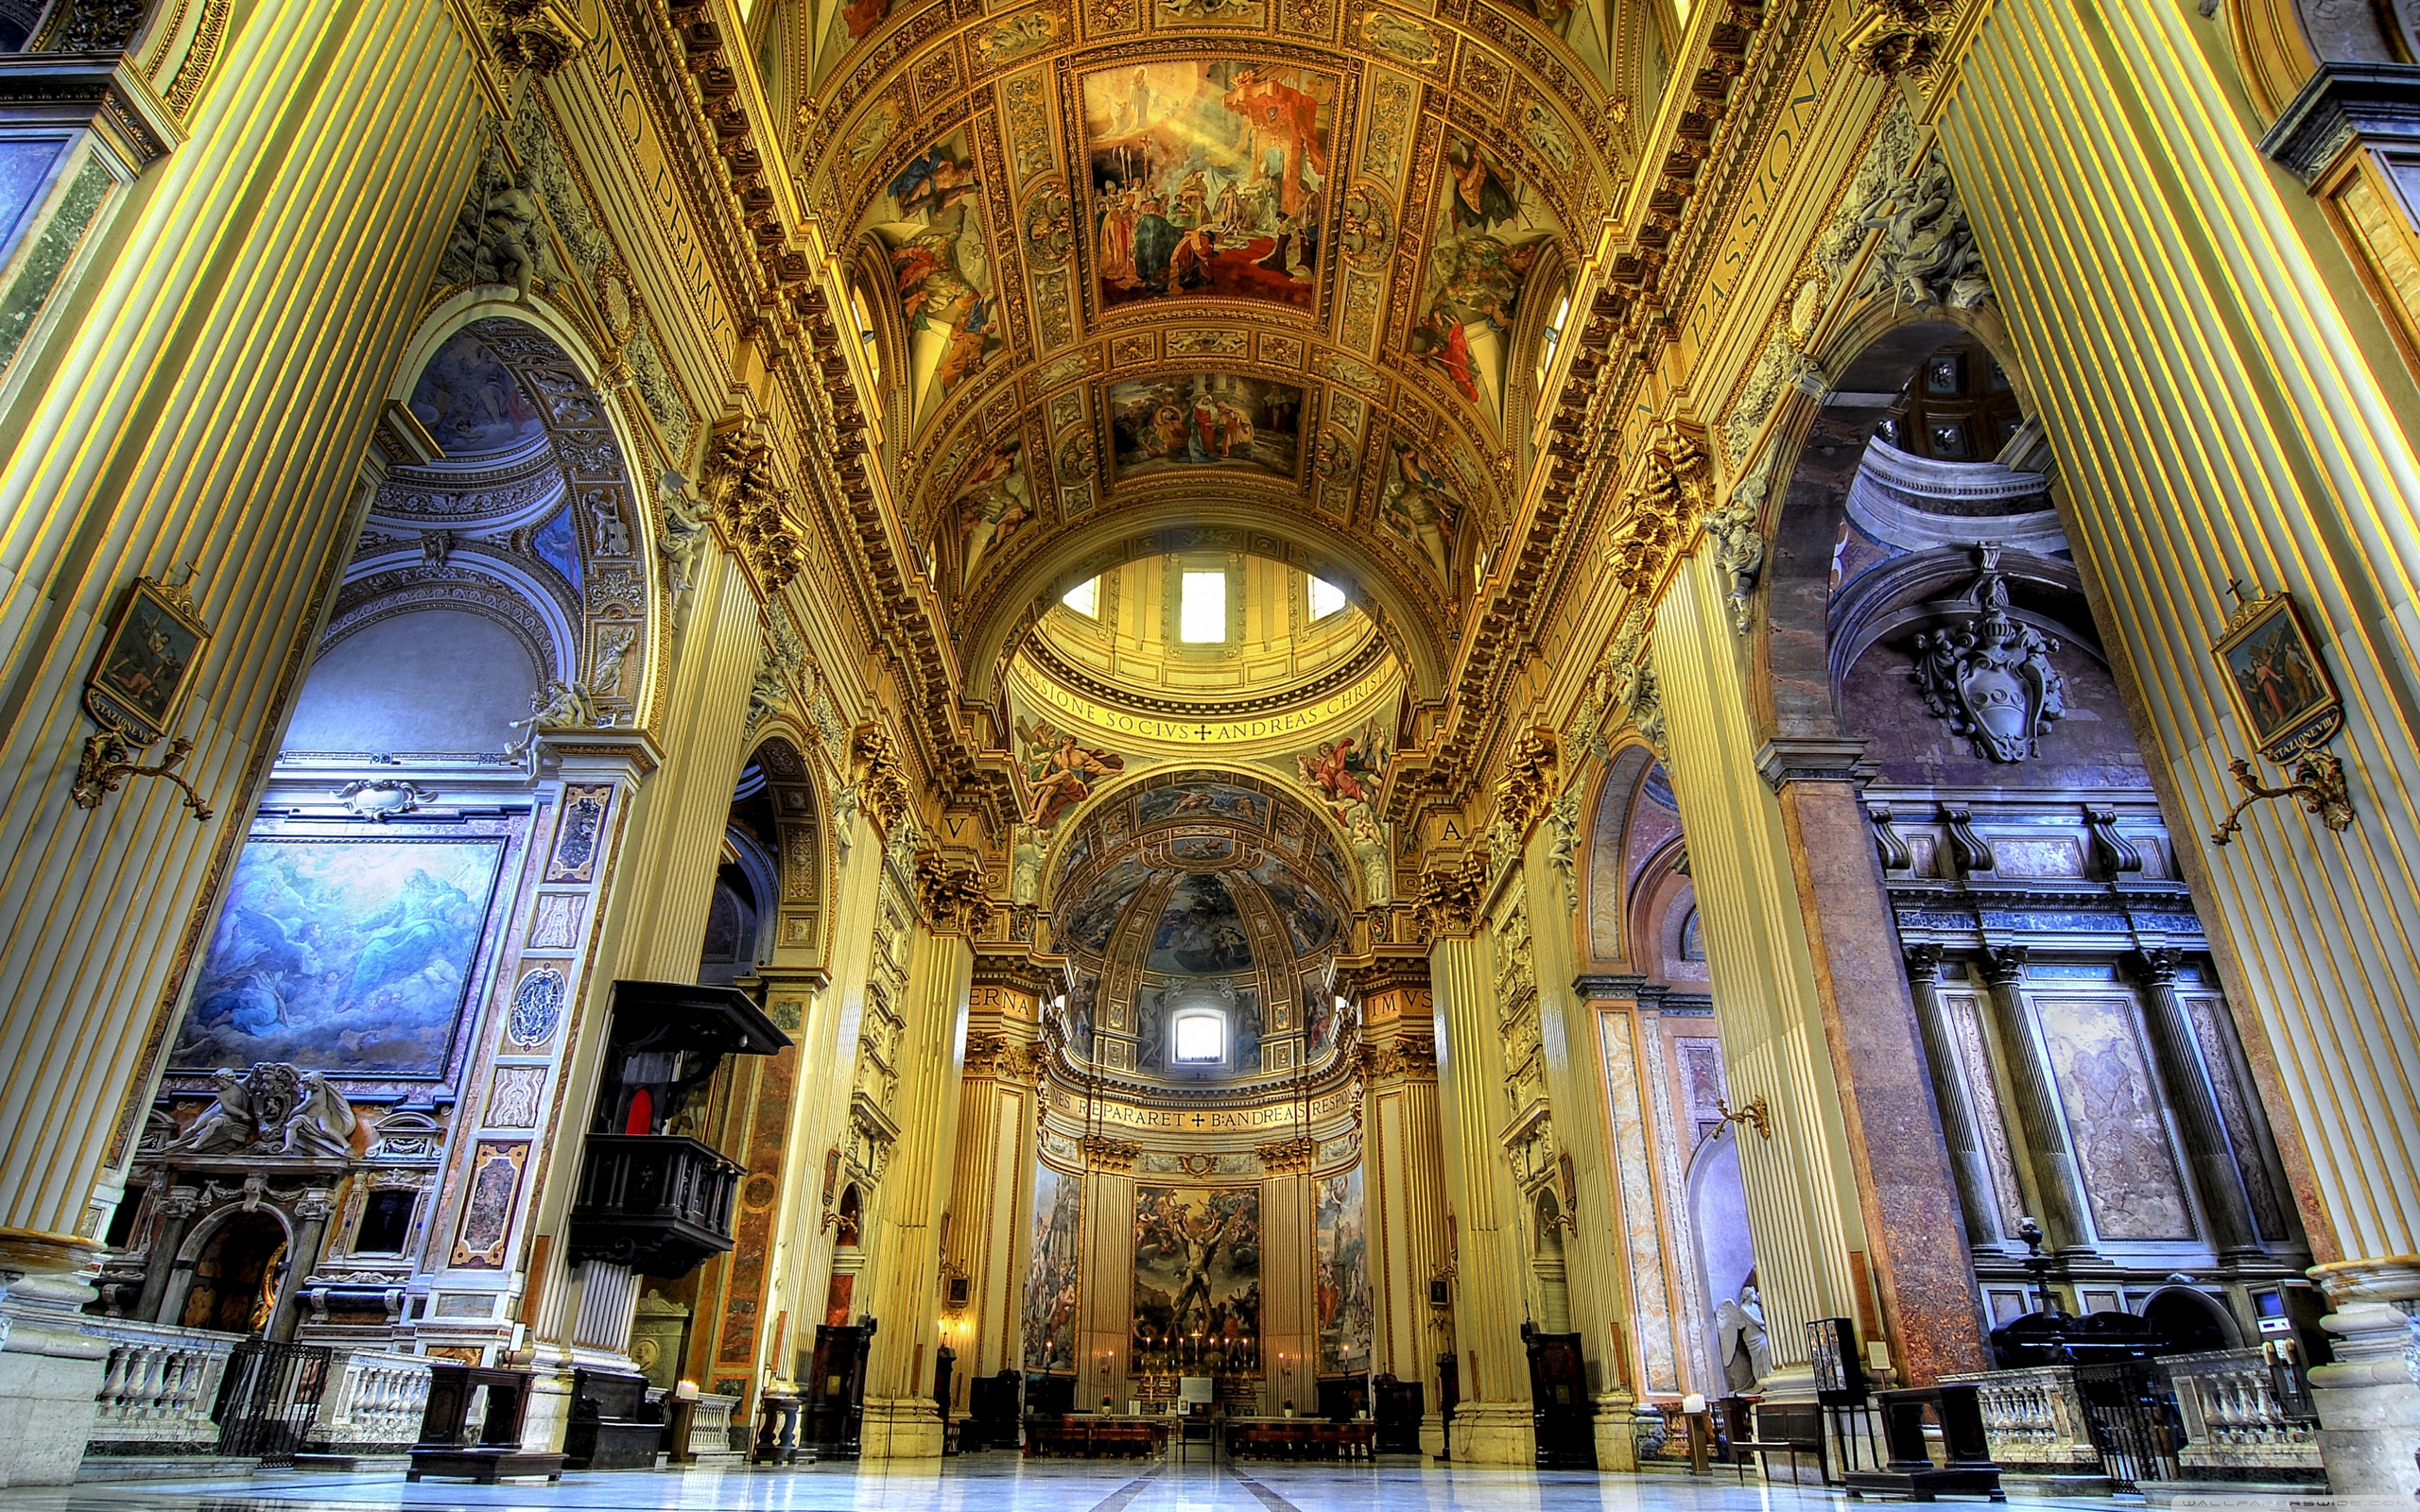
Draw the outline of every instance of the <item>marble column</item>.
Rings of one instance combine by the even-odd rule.
[[[1461,1401],[1450,1428],[1451,1455],[1458,1463],[1533,1465],[1536,1448],[1526,1351],[1519,1331],[1522,1318],[1522,1280],[1529,1263],[1515,1217],[1520,1197],[1497,1135],[1506,1116],[1503,1042],[1495,1010],[1491,944],[1483,936],[1450,934],[1435,941],[1431,954],[1446,1183],[1450,1211],[1452,1289]]]
[[[2031,1174],[2048,1246],[2064,1257],[2095,1260],[2086,1194],[2053,1086],[2053,1077],[2022,992],[2028,948],[2012,946],[1987,950],[1982,960],[1998,1051],[2010,1073],[2028,1166]]]
[[[879,1322],[868,1360],[860,1452],[866,1459],[939,1459],[944,1436],[933,1391],[939,1316],[940,1230],[951,1196],[950,1167],[958,1135],[965,1026],[973,956],[966,936],[950,925],[929,920],[917,928],[892,1111],[900,1135],[869,1207],[865,1250],[872,1289],[864,1309]]]
[[[2316,1256],[2348,1275],[2398,1273],[2420,1249],[2420,1203],[2378,1172],[2420,1169],[2420,875],[2409,863],[2420,823],[2420,646],[2409,629],[2420,553],[2410,505],[2420,490],[2408,373],[2338,241],[2300,189],[2262,154],[2219,22],[2163,0],[1999,0],[1978,24],[1937,103],[1938,130],[1963,210],[2059,465],[2061,518],[2161,798]],[[2254,755],[2211,648],[2234,611],[2228,581],[2290,593],[2346,705],[2344,730],[2329,743],[2350,784],[2353,827],[2332,835],[2291,802],[2258,804],[2224,849],[2202,841],[2240,794],[2227,763]],[[2375,1453],[2329,1450],[2334,1491],[2408,1498],[2420,1488],[2420,1428],[2405,1381],[2378,1381],[2374,1413],[2348,1381],[2322,1397],[2324,1428],[2378,1441]]]
[[[1762,1100],[1769,1134],[1752,1125],[1737,1130],[1741,1178],[1772,1349],[1764,1393],[1780,1400],[1811,1400],[1814,1387],[1804,1325],[1820,1317],[1872,1318],[1855,1257],[1868,1249],[1865,1214],[1845,1113],[1846,1097],[1829,1044],[1832,1018],[1818,983],[1791,827],[1759,762],[1728,602],[1728,582],[1702,549],[1682,564],[1654,616],[1651,654],[1669,744],[1664,753],[1685,828],[1704,936],[1726,1081],[1735,1108]]]
[[[1945,1011],[1939,996],[1939,972],[1944,952],[1938,945],[1921,944],[1905,948],[1906,971],[1953,1174],[1970,1250],[2001,1245],[1995,1191],[1976,1126],[1974,1108],[1961,1081]]]
[[[1793,878],[1806,919],[1828,1048],[1864,1221],[1868,1261],[1895,1364],[1909,1382],[1925,1384],[1940,1374],[1987,1369],[1980,1297],[1975,1285],[1954,1156],[1945,1141],[1945,1118],[1907,971],[1897,953],[1895,921],[1852,770],[1857,753],[1841,744],[1776,742],[1762,752],[1765,774],[1774,783],[1790,847]]]
[[[164,1309],[171,1278],[200,1194],[195,1188],[171,1185],[160,1194],[155,1208],[156,1222],[139,1299],[130,1315],[138,1321],[174,1323],[175,1319],[164,1314]]]
[[[2156,948],[2138,954],[2132,966],[2167,1103],[2176,1118],[2201,1208],[2211,1228],[2212,1246],[2223,1260],[2259,1259],[2263,1254],[2244,1184],[2245,1175],[2221,1116],[2209,1069],[2204,1062],[2189,1013],[2176,989],[2182,952]]]
[[[2352,1262],[2322,1265],[2311,1271],[2332,1308],[2322,1323],[2335,1336],[2332,1363],[2311,1368],[2308,1375],[2321,1420],[2320,1442],[2330,1487],[2341,1496],[2349,1488],[2400,1486],[2414,1472],[2411,1445],[2420,1437],[2420,1263],[2406,1262]]]
[[[969,1026],[952,1173],[949,1232],[942,1257],[944,1275],[963,1282],[967,1296],[959,1303],[942,1297],[943,1334],[957,1353],[952,1400],[962,1412],[972,1378],[1017,1366],[1019,1290],[1014,1257],[1029,1196],[1035,1129],[1028,1074],[1032,992],[982,980],[992,963],[978,956],[974,995],[978,1010]]]
[[[265,1336],[274,1342],[290,1342],[300,1320],[302,1285],[320,1257],[334,1208],[332,1191],[323,1187],[309,1187],[296,1202],[293,1214],[299,1224],[286,1251],[284,1273],[272,1303]]]
[[[15,54],[0,60],[0,132],[50,161],[18,180],[6,216],[26,229],[5,295],[11,320],[0,362],[0,517],[12,523],[0,624],[0,852],[14,859],[0,894],[10,962],[0,990],[0,1035],[19,1074],[0,1108],[0,1391],[11,1417],[0,1442],[0,1486],[73,1480],[107,1354],[72,1323],[150,1099],[157,1064],[197,955],[365,503],[354,471],[462,200],[480,130],[470,44],[438,0],[249,8],[182,93],[146,68],[187,60],[165,29],[138,56]],[[93,724],[82,707],[84,682],[131,584],[192,561],[195,607],[213,633],[174,735],[195,742],[180,769],[205,796],[214,816],[199,823],[170,783],[136,777],[89,813],[69,800]]]

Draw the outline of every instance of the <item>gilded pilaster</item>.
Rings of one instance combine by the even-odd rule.
[[[1497,1136],[1505,1122],[1506,1054],[1495,1009],[1494,948],[1484,934],[1471,934],[1465,914],[1462,933],[1442,933],[1433,943],[1430,960],[1436,1008],[1445,1184],[1450,1206],[1448,1260],[1459,1365],[1460,1404],[1451,1427],[1451,1454],[1457,1462],[1530,1466],[1536,1451],[1526,1351],[1521,1336],[1523,1279],[1530,1267],[1515,1213],[1520,1198]]]
[[[950,1197],[948,1175],[959,1128],[961,1061],[973,956],[966,938],[953,927],[917,924],[895,1072],[898,1079],[891,1110],[897,1139],[869,1209],[865,1249],[872,1292],[863,1309],[881,1324],[873,1343],[866,1378],[862,1452],[866,1458],[938,1458],[942,1452],[942,1431],[932,1391],[938,1330],[941,1228]]]
[[[1804,1324],[1820,1316],[1866,1320],[1873,1311],[1858,1297],[1850,1256],[1864,1247],[1862,1226],[1819,998],[1780,806],[1756,767],[1723,582],[1706,552],[1685,563],[1656,614],[1656,670],[1669,743],[1668,769],[1688,839],[1691,873],[1700,901],[1727,1082],[1735,1107],[1764,1099],[1771,1135],[1749,1124],[1735,1129],[1773,1366],[1767,1392],[1798,1396],[1812,1390]]]
[[[2355,818],[2340,841],[2290,804],[2261,805],[2227,848],[2178,847],[2272,1108],[2316,1253],[2344,1265],[2340,1300],[2357,1308],[2420,1290],[2408,1257],[2420,1250],[2420,1211],[2410,1181],[2380,1178],[2420,1165],[2411,1088],[2420,1077],[2420,882],[2409,861],[2420,849],[2420,667],[2409,622],[2420,551],[2410,510],[2420,478],[2400,383],[2384,384],[2348,331],[2371,317],[2342,308],[2305,236],[2325,231],[2289,210],[2290,184],[2260,156],[2220,47],[2206,44],[2192,10],[2140,1],[2016,0],[1994,7],[1944,94],[1940,132],[2061,465],[2066,527],[2178,834],[2207,833],[2238,796],[2226,764],[2251,751],[2208,648],[2228,617],[2228,580],[2294,594],[2349,705],[2335,748],[2345,764]],[[2381,1374],[2366,1363],[2360,1371],[2314,1370],[2331,1484],[2338,1494],[2410,1495],[2420,1488],[2420,1387],[2408,1364]]]
[[[120,150],[139,135],[162,148],[160,101],[87,128],[127,178],[95,211],[96,234],[58,269],[46,295],[16,285],[0,405],[0,519],[7,519],[0,647],[0,853],[11,858],[0,893],[11,951],[0,1015],[13,1072],[0,1119],[0,1273],[13,1276],[0,1303],[0,1391],[13,1407],[0,1485],[72,1481],[105,1351],[75,1332],[73,1309],[92,1294],[73,1280],[112,1211],[215,889],[232,864],[363,503],[354,470],[471,168],[476,126],[467,50],[439,3],[401,0],[393,5],[256,7],[207,69],[209,87],[181,97],[182,141],[147,164]],[[90,815],[67,804],[90,723],[79,708],[83,680],[129,584],[197,561],[196,603],[214,633],[180,730],[196,747],[182,766],[217,816],[197,824],[171,785],[138,778]],[[20,55],[9,61],[35,70],[58,61]]]
[[[1585,922],[1552,855],[1553,834],[1542,824],[1525,852],[1523,866],[1532,907],[1532,943],[1543,1057],[1555,1126],[1557,1169],[1552,1180],[1566,1235],[1564,1249],[1570,1331],[1580,1334],[1597,1417],[1596,1438],[1599,1469],[1632,1469],[1634,1453],[1630,1419],[1634,1397],[1618,1359],[1631,1325],[1627,1302],[1634,1293],[1614,1171],[1606,1099],[1599,1093],[1601,1059],[1593,1011],[1574,988],[1579,966],[1577,932]]]

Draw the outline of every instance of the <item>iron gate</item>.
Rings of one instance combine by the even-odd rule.
[[[217,1452],[223,1455],[257,1458],[267,1465],[291,1465],[318,1416],[332,1354],[328,1348],[250,1338],[234,1348],[224,1374],[216,1417],[221,1430]]]
[[[2074,1373],[2091,1439],[2116,1491],[2134,1492],[2146,1481],[2171,1481],[2181,1478],[2176,1453],[2183,1441],[2182,1424],[2164,1372],[2146,1361],[2075,1366]]]

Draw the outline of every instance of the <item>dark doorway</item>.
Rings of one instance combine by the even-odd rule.
[[[193,1282],[180,1318],[182,1326],[238,1333],[260,1333],[268,1322],[286,1258],[287,1239],[283,1226],[269,1214],[254,1212],[233,1215],[212,1234],[195,1262]]]

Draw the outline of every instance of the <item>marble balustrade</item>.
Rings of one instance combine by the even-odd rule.
[[[2083,1402],[2071,1366],[2047,1366],[1945,1376],[1942,1382],[1976,1384],[1987,1438],[1995,1462],[2018,1473],[2098,1475],[2101,1470],[2100,1456],[2091,1440]]]
[[[306,1437],[306,1452],[319,1454],[361,1455],[404,1453],[419,1437],[431,1378],[430,1358],[362,1349],[334,1349],[324,1381],[318,1418]]]
[[[2176,1355],[2163,1361],[2185,1429],[2186,1441],[2177,1457],[2187,1476],[2214,1473],[2238,1477],[2246,1470],[2290,1472],[2300,1478],[2316,1477],[2323,1469],[2316,1418],[2290,1414],[2277,1395],[2270,1363],[2260,1349]]]
[[[93,1319],[87,1330],[106,1342],[109,1351],[86,1453],[99,1455],[206,1453],[216,1450],[219,1429],[211,1416],[228,1359],[243,1335],[117,1319]]]

